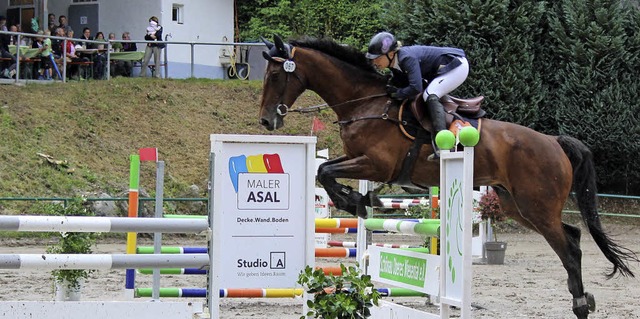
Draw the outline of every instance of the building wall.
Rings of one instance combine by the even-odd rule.
[[[154,15],[158,17],[168,41],[185,42],[202,42],[223,44],[223,38],[228,42],[234,42],[234,0],[98,0],[97,29],[91,22],[92,35],[101,30],[106,36],[112,31],[119,40],[123,32],[127,31],[131,33],[132,40],[143,40],[149,17]],[[195,77],[218,78],[225,78],[226,66],[220,63],[219,58],[221,47],[229,51],[229,46],[216,45],[194,46],[194,64],[193,68]],[[162,54],[167,56],[169,76],[173,78],[185,78],[191,76],[191,44],[174,44],[167,47]],[[72,0],[47,0],[47,13],[54,13],[57,17],[61,15],[69,16],[69,6],[81,6],[85,4],[72,4]],[[183,5],[183,23],[172,21],[172,12],[173,4]],[[69,23],[74,29],[77,38],[81,35],[83,26],[78,17]],[[7,11],[7,1],[0,1],[0,15]],[[141,43],[137,45],[139,51],[144,51],[145,45]],[[94,7],[97,3],[91,3]],[[89,18],[94,22],[95,18]],[[44,17],[46,25],[46,14]]]

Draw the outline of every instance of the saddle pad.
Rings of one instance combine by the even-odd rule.
[[[400,120],[399,127],[403,134],[409,139],[414,140],[417,134],[418,130],[422,130],[423,128],[413,114],[408,108],[405,111],[405,106],[407,105],[406,101],[401,104],[399,112],[399,116]],[[474,118],[469,118],[464,116],[460,116],[461,118],[475,128],[480,132],[481,128],[480,119]],[[455,121],[451,124],[455,124]]]

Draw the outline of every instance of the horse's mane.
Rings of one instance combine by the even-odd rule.
[[[340,44],[329,38],[317,38],[306,37],[298,39],[291,40],[290,45],[307,48],[319,51],[336,58],[357,68],[373,75],[381,76],[367,59],[364,54],[355,48],[347,45]]]

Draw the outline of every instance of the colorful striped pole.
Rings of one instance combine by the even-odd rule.
[[[422,219],[417,222],[404,220],[382,219],[367,219],[365,222],[365,227],[369,230],[382,230],[410,234],[417,234],[429,236],[438,236],[440,229],[440,220],[436,219]]]
[[[239,289],[219,289],[219,296],[222,298],[293,298],[297,296],[301,296],[303,292],[303,288],[263,288],[251,289],[241,288]],[[207,293],[205,288],[180,288],[166,287],[160,289],[160,297],[187,298],[205,298]],[[426,294],[405,288],[399,288],[393,287],[391,288],[376,288],[383,297],[425,297]],[[152,288],[135,288],[135,297],[139,298],[144,297],[151,297]]]
[[[138,217],[139,191],[139,179],[140,159],[140,155],[130,155],[130,177],[128,203],[128,217],[133,218]],[[129,232],[127,235],[126,254],[135,254],[135,250],[137,243],[137,234],[134,232]],[[125,289],[131,290],[135,288],[135,269],[127,269],[125,273]]]
[[[201,275],[208,274],[207,270],[196,268],[163,268],[159,270],[161,274],[170,275]],[[342,275],[342,271],[341,267],[337,266],[324,266],[322,267],[316,267],[316,269],[322,269],[325,275],[333,275],[338,276]],[[148,275],[153,273],[153,269],[146,268],[138,269],[138,273]]]
[[[327,245],[331,247],[357,248],[357,242],[339,241],[328,241]],[[411,245],[394,244],[382,243],[372,243],[371,245],[380,247],[395,248],[418,248],[421,246]]]
[[[357,228],[358,219],[354,218],[315,218],[315,227],[318,228]]]
[[[439,187],[435,186],[431,187],[430,186],[431,209],[431,219],[439,219]],[[431,251],[435,254],[438,254],[438,247],[439,249],[438,239],[436,236],[432,236],[430,242]]]
[[[207,270],[195,268],[160,268],[160,274],[165,275],[205,275],[209,272]],[[153,269],[147,268],[138,269],[138,273],[146,275],[149,275],[153,274]]]
[[[170,246],[162,246],[160,252],[160,253],[165,254],[185,254],[204,253],[204,254],[208,253],[208,247],[192,247]],[[136,254],[154,254],[154,246],[139,246],[136,250]]]

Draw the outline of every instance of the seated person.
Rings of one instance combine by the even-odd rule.
[[[120,76],[131,77],[133,68],[133,61],[124,61],[120,60],[116,62],[114,69],[115,69],[115,73],[112,73],[112,76]],[[137,51],[137,46],[135,42],[125,42],[121,43],[123,52],[133,52]],[[131,40],[129,31],[122,34],[122,40],[130,41]]]
[[[82,47],[78,45],[76,48],[76,44],[72,40],[68,40],[66,50],[65,49],[66,55],[65,55],[67,62],[67,73],[70,78],[79,79],[83,78],[83,75],[79,73],[81,67],[77,64],[69,64],[69,62],[90,62],[89,58],[85,57],[81,57],[76,54],[76,49]],[[67,32],[67,37],[73,38],[73,29]],[[84,78],[88,77],[84,73]]]

